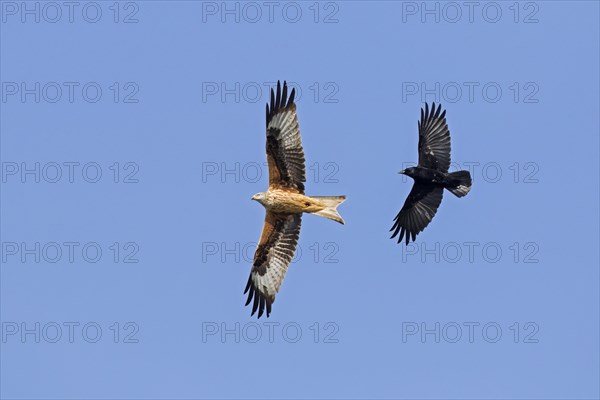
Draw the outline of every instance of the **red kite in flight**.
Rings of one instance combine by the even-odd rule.
[[[295,251],[300,233],[302,213],[311,213],[345,224],[336,209],[346,198],[345,196],[323,197],[311,197],[304,195],[305,169],[305,159],[294,101],[295,91],[293,87],[288,100],[287,95],[287,85],[284,80],[283,90],[278,80],[276,96],[271,88],[270,104],[266,108],[266,147],[269,175],[269,186],[267,191],[255,194],[252,198],[262,204],[267,211],[261,236],[255,254],[252,269],[244,293],[248,292],[247,305],[253,300],[252,315],[258,310],[258,319],[266,311],[268,318],[276,295],[279,290]]]

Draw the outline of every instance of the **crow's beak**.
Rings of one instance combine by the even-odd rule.
[[[405,172],[405,170],[401,170],[401,171],[397,173],[399,174],[404,174]]]

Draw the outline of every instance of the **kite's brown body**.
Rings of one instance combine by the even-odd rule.
[[[274,188],[270,188],[267,192],[257,194],[252,198],[258,201],[265,207],[267,211],[280,214],[290,214],[311,213],[331,219],[344,224],[343,220],[336,211],[336,207],[345,200],[345,196],[319,197],[312,197],[284,189]]]

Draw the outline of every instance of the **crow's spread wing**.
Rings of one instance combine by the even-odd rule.
[[[436,107],[434,102],[430,111],[426,102],[425,110],[421,109],[421,119],[418,124],[419,136],[419,166],[444,172],[448,172],[450,164],[450,154],[451,150],[450,135],[445,116],[446,111],[441,112],[441,104]]]
[[[422,231],[432,220],[442,200],[443,192],[442,187],[420,182],[415,182],[412,189],[405,202],[401,210],[395,218],[395,222],[390,231],[394,231],[392,238],[399,234],[398,243],[400,243],[406,234],[406,245],[410,240],[415,241],[416,235]]]

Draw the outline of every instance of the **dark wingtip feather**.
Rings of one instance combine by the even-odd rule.
[[[275,110],[275,96],[273,88],[271,88],[270,92],[270,96],[271,112],[274,112]]]
[[[267,127],[276,110],[275,107],[275,97],[274,92],[272,87],[270,90],[270,103],[268,100],[267,105],[267,117],[266,121],[267,125]]]
[[[271,310],[271,306],[272,302],[265,296],[258,291],[254,286],[252,282],[252,277],[250,276],[248,283],[244,292],[244,294],[248,292],[248,296],[245,305],[248,306],[253,300],[251,315],[252,317],[258,311],[257,318],[260,318],[264,313],[266,308],[266,316],[269,317]]]
[[[286,107],[287,95],[287,84],[285,80],[283,86],[282,100],[282,104],[284,108]]]
[[[251,286],[248,288],[247,286],[246,292],[245,290],[244,294],[249,290],[248,296],[246,301],[245,306],[248,306],[249,304],[252,300],[255,294],[254,288],[255,287]]]
[[[441,104],[438,104],[438,107],[435,113],[435,118],[438,119],[440,115],[441,111]]]
[[[394,231],[390,239],[394,238],[399,232],[401,228],[399,220],[399,214],[395,217],[394,222],[395,220],[394,224],[390,230],[390,231]]]
[[[246,288],[245,286],[244,294],[248,292],[248,291],[251,286],[252,281],[252,277],[250,274],[250,276],[247,283]]]
[[[255,293],[253,305],[251,316],[255,314],[256,310],[257,311],[260,294],[261,293],[257,293],[259,292]]]
[[[276,103],[276,110],[279,110],[281,105],[281,87],[279,79],[277,84]]]
[[[405,233],[405,228],[403,227],[402,226],[398,240],[398,243],[401,243]]]
[[[265,300],[264,296],[260,296],[258,313],[258,317],[256,318],[259,318],[263,315],[265,306]]]
[[[290,107],[293,103],[294,105],[295,93],[295,88],[292,87],[292,88],[289,100],[288,99],[287,107]]]
[[[281,83],[278,79],[276,89],[272,88],[270,90],[271,93],[270,98],[270,105],[267,101],[267,122],[278,110],[282,109],[287,108],[294,104],[295,96],[295,89],[293,86],[291,89],[290,95],[288,100],[288,90],[287,81],[284,80],[283,87],[281,87]]]
[[[267,101],[266,108],[266,120],[268,124],[269,118],[269,113],[270,115],[269,108],[269,104]]]

